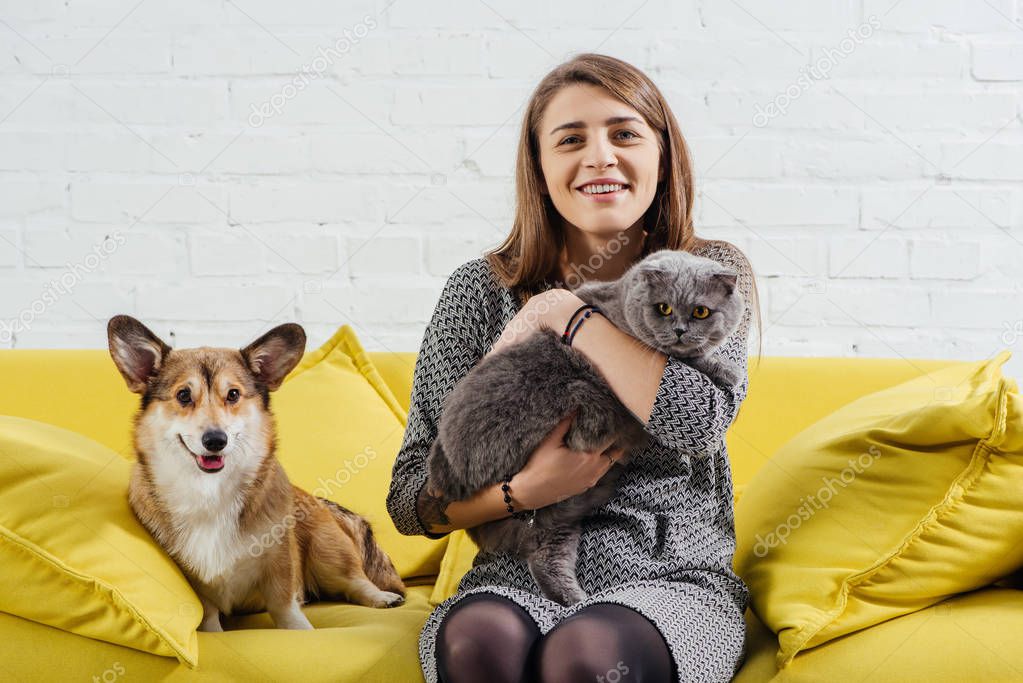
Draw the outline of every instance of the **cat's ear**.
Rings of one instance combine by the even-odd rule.
[[[650,267],[640,269],[639,274],[650,287],[656,289],[664,289],[670,286],[677,276],[670,272]]]
[[[738,274],[731,270],[724,270],[713,274],[714,279],[723,285],[728,295],[731,295],[734,291],[737,284]]]

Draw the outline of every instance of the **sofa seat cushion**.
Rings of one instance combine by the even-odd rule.
[[[288,681],[346,683],[413,683],[423,680],[418,659],[418,636],[431,610],[427,600],[433,585],[410,586],[405,604],[397,608],[377,609],[340,603],[313,603],[302,607],[316,631],[291,631],[272,629],[267,613],[225,619],[225,633],[198,632],[199,668],[192,670],[170,659],[82,637],[0,612],[0,637],[5,655],[0,663],[0,678],[15,681],[97,679],[108,681],[196,681],[265,683]]]
[[[923,609],[839,638],[801,654],[788,667],[778,670],[775,656],[777,643],[773,633],[749,610],[746,615],[747,629],[746,660],[733,683],[818,683],[822,681],[926,681],[930,683],[960,683],[964,681],[1023,681],[1023,648],[1019,647],[1019,634],[1023,632],[1023,591],[996,586],[958,595]]]

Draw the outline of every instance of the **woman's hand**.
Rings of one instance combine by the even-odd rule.
[[[601,451],[587,452],[571,450],[562,443],[575,415],[571,414],[560,421],[541,443],[530,457],[525,466],[510,481],[510,494],[516,509],[538,509],[580,494],[591,488],[605,475],[624,451],[620,448],[607,451],[615,439],[611,438]]]
[[[487,354],[493,353],[524,339],[530,334],[544,326],[551,328],[560,334],[574,311],[584,302],[567,289],[551,289],[532,296],[505,327],[501,335]]]

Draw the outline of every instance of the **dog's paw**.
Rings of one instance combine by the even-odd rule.
[[[378,608],[386,608],[397,607],[405,603],[405,598],[399,594],[387,591],[380,591],[378,598],[374,601],[373,607]]]

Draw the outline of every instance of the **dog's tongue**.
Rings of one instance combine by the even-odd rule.
[[[224,460],[222,455],[201,455],[200,458],[201,464],[205,469],[214,470],[220,470],[224,465]]]

